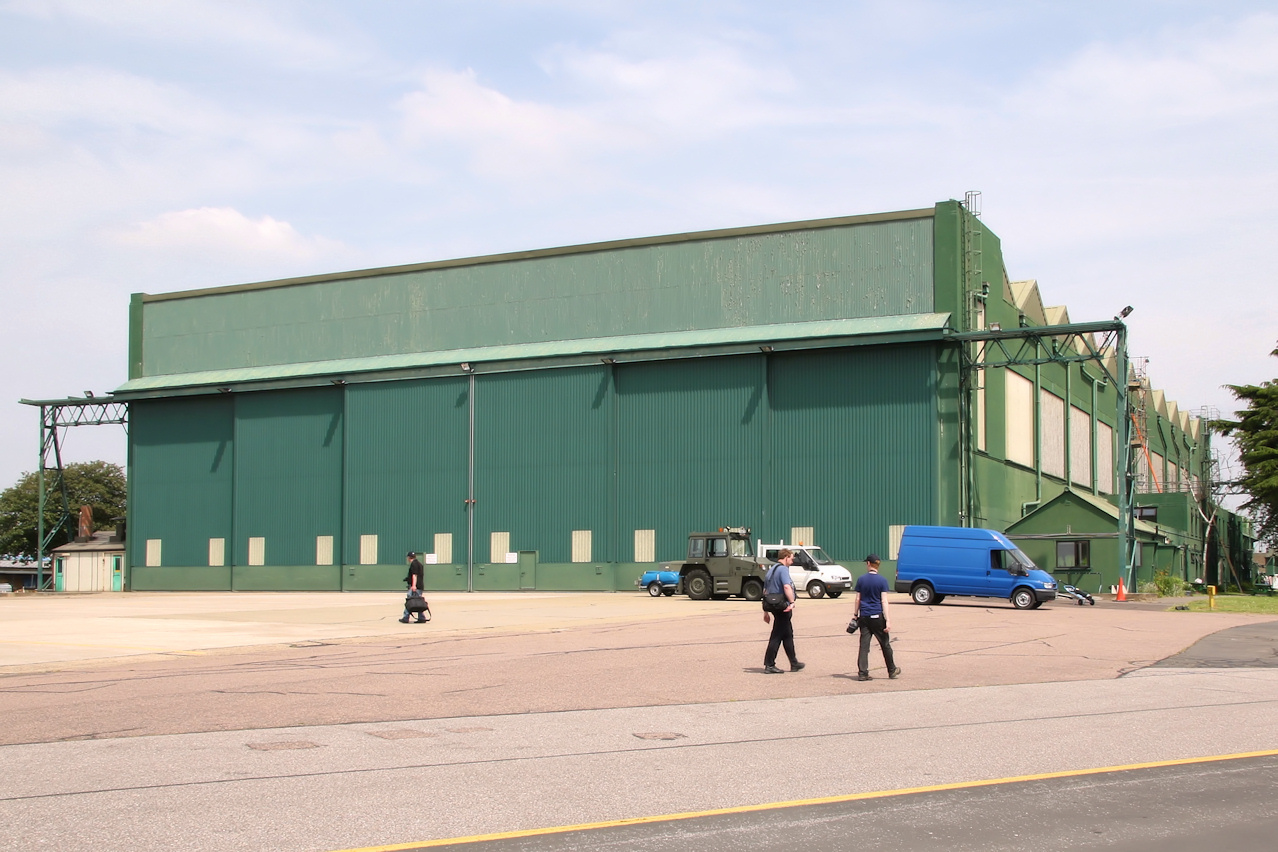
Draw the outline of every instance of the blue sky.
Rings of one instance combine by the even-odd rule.
[[[0,0],[0,306],[10,331],[0,377],[0,487],[37,464],[37,417],[15,400],[106,392],[125,381],[129,295],[610,239],[921,207],[980,189],[985,221],[1002,239],[1010,277],[1038,279],[1046,305],[1067,304],[1072,320],[1106,319],[1130,303],[1131,353],[1150,358],[1150,376],[1185,409],[1235,407],[1223,384],[1261,381],[1277,375],[1278,311],[1271,257],[1278,241],[1278,10],[1272,2],[701,2],[217,2],[213,0]],[[124,460],[123,434],[108,427],[71,431],[68,458]]]

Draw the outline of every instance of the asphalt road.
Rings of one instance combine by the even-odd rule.
[[[608,850],[612,852],[673,852],[694,849],[706,852],[781,852],[800,848],[809,852],[841,852],[850,848],[909,850],[913,852],[1028,852],[1103,849],[1113,852],[1202,852],[1254,852],[1272,848],[1278,835],[1278,803],[1272,793],[1278,783],[1278,756],[1134,769],[948,790],[874,796],[850,801],[784,806],[750,811],[549,833],[522,837],[417,848],[468,849],[477,852],[576,852],[580,850]]]
[[[1270,848],[1276,813],[1266,799],[1276,781],[1272,756],[1094,773],[1098,769],[1278,750],[1277,630],[1262,620],[1104,607],[1050,607],[1028,613],[992,607],[903,608],[897,617],[904,678],[861,684],[847,677],[850,645],[838,643],[843,613],[825,601],[803,607],[799,649],[810,665],[801,675],[763,676],[756,660],[767,632],[745,608],[674,608],[652,600],[657,621],[616,619],[478,638],[419,632],[168,657],[103,661],[0,673],[0,850],[282,850],[410,849],[501,833],[529,834],[479,846],[540,849],[778,848],[750,843],[785,843],[787,848],[1022,849],[1103,847],[1111,849]],[[1208,634],[1201,648],[1186,648],[1185,633]],[[671,820],[664,817],[725,809],[738,811]],[[993,783],[1047,772],[1061,777]],[[1209,628],[1237,624],[1237,638]],[[883,798],[884,791],[934,789]]]

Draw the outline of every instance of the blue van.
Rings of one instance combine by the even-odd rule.
[[[896,570],[895,591],[909,594],[915,603],[925,605],[939,602],[949,595],[1008,599],[1017,609],[1034,609],[1055,598],[1057,584],[1049,574],[1037,568],[1031,560],[1001,533],[989,529],[922,526],[911,525],[904,528]]]

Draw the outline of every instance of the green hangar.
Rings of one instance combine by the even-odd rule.
[[[1096,588],[1117,582],[1122,560],[1113,546],[1083,548],[1070,512],[1087,511],[1098,539],[1114,540],[1115,494],[1128,479],[1138,499],[1143,481],[1167,524],[1151,520],[1128,533],[1150,550],[1135,557],[1139,579],[1158,567],[1196,578],[1208,559],[1204,499],[1210,454],[1204,425],[1133,378],[1129,388],[1115,388],[1120,352],[1099,333],[1032,339],[1034,356],[995,366],[991,342],[960,338],[965,333],[1069,325],[1064,308],[1043,307],[1036,284],[1007,279],[998,238],[959,201],[925,209],[610,242],[156,295],[135,294],[130,311],[129,379],[113,396],[129,403],[128,587],[137,590],[369,590],[401,588],[406,551],[425,553],[428,589],[628,590],[648,563],[681,555],[689,530],[745,525],[767,540],[815,541],[837,558],[856,560],[872,550],[892,556],[903,524],[1024,526],[1046,569]],[[1137,449],[1124,477],[1119,390],[1139,406]]]

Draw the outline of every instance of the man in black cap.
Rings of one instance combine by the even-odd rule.
[[[424,584],[424,569],[422,563],[417,560],[415,552],[409,551],[406,557],[408,561],[408,574],[404,579],[409,589],[410,594],[421,589]],[[406,607],[399,622],[404,623],[410,623],[410,612]],[[426,620],[423,613],[419,612],[416,621],[423,624]]]
[[[857,621],[860,632],[860,641],[858,659],[858,680],[863,681],[871,680],[868,663],[871,634],[878,639],[890,678],[896,679],[902,671],[895,666],[893,652],[890,645],[888,603],[882,596],[889,588],[886,580],[878,572],[880,558],[872,553],[866,557],[867,573],[858,578],[854,588],[854,617]]]

